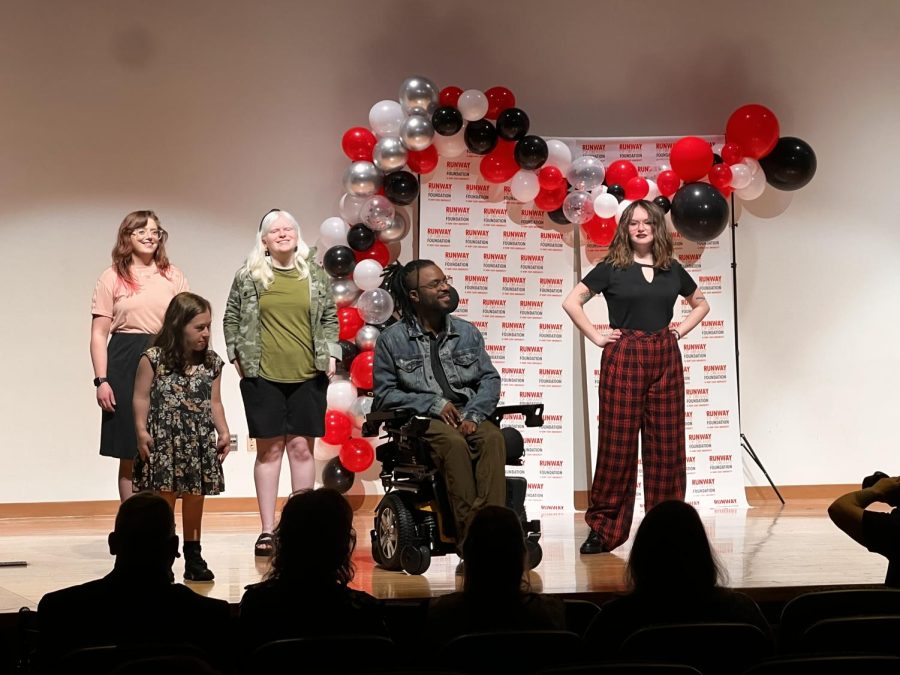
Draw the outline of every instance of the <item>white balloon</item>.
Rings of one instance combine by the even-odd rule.
[[[510,189],[513,197],[517,200],[524,203],[532,201],[540,192],[540,186],[536,172],[524,170],[518,170],[511,180]]]
[[[765,175],[763,171],[759,171],[756,175],[753,175],[749,184],[744,188],[735,190],[735,194],[741,199],[745,201],[751,201],[760,197],[765,189],[766,185]]]
[[[746,157],[741,160],[741,163],[747,166],[751,170],[751,175],[755,176],[761,169],[761,166],[757,159]]]
[[[740,190],[749,186],[753,176],[750,167],[742,163],[731,165],[732,174],[731,187],[736,190]]]
[[[320,235],[322,243],[327,249],[337,245],[348,246],[347,235],[349,229],[349,225],[342,218],[336,217],[329,217],[323,221],[320,227]]]
[[[474,89],[463,91],[459,97],[457,107],[464,120],[471,121],[475,121],[484,118],[489,108],[489,104],[486,96],[482,91]]]
[[[648,201],[652,201],[661,194],[655,181],[650,179],[646,179],[649,187],[648,194],[643,198]]]
[[[617,214],[619,202],[615,196],[607,192],[600,194],[594,198],[594,213],[601,218],[610,218]]]
[[[356,223],[360,222],[360,210],[363,204],[368,198],[354,195],[346,192],[339,201],[339,211],[342,219],[348,223]]]
[[[544,166],[556,166],[565,175],[572,162],[572,156],[571,151],[567,145],[559,140],[552,139],[547,141],[548,151],[548,158]]]
[[[348,410],[358,395],[357,389],[349,380],[341,380],[339,381],[332,381],[328,386],[326,396],[326,400],[327,408],[345,412]]]
[[[355,284],[364,291],[368,291],[379,287],[382,281],[381,276],[383,269],[382,265],[375,260],[371,259],[365,259],[358,262],[354,268],[353,273],[353,279]]]
[[[464,137],[465,125],[461,130],[452,136],[444,136],[436,133],[433,139],[433,144],[440,157],[453,158],[458,157],[464,154],[467,148]]]
[[[622,215],[627,207],[632,203],[632,200],[625,199],[618,205],[615,217],[617,222],[621,220]]]
[[[369,124],[375,134],[379,136],[397,136],[404,118],[404,114],[400,104],[396,101],[388,100],[382,100],[371,107],[369,114]]]

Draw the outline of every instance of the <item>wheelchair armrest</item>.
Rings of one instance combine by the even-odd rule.
[[[538,403],[536,404],[525,404],[502,406],[496,408],[490,419],[499,426],[503,418],[507,415],[522,414],[525,418],[525,427],[542,427],[544,422],[543,418],[544,404]]]
[[[416,415],[414,410],[403,408],[377,411],[368,413],[362,426],[361,432],[364,437],[377,436],[380,428],[382,424],[389,424],[396,427],[405,424]]]

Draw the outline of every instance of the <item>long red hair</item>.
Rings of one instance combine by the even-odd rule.
[[[165,248],[168,233],[162,229],[158,216],[152,210],[140,210],[128,214],[121,223],[118,230],[116,243],[112,250],[112,265],[115,269],[118,279],[123,283],[133,292],[138,290],[138,284],[131,272],[133,248],[132,241],[132,233],[136,230],[146,227],[151,219],[155,222],[160,232],[159,242],[153,258],[159,272],[167,278],[170,264]]]

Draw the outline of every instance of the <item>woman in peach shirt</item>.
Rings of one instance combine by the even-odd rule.
[[[182,272],[169,262],[165,249],[167,235],[154,211],[145,210],[129,213],[120,224],[116,242],[112,252],[112,265],[100,275],[93,294],[90,351],[94,370],[97,401],[102,410],[100,455],[119,458],[118,484],[119,494],[122,501],[132,494],[132,468],[137,449],[132,401],[136,369],[141,355],[160,328],[168,304],[175,295],[190,289]]]

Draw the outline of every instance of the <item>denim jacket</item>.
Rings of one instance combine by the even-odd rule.
[[[224,334],[229,362],[240,359],[241,368],[245,377],[258,377],[261,357],[259,298],[263,288],[248,275],[239,270],[234,279],[226,304],[223,320]],[[339,327],[328,275],[315,261],[315,249],[312,248],[307,259],[309,270],[310,305],[309,310],[316,370],[327,371],[329,358],[341,359],[341,349],[338,343]]]
[[[404,408],[413,409],[417,414],[437,417],[448,402],[445,398],[431,366],[431,340],[415,320],[412,325],[400,321],[385,329],[378,338],[375,349],[373,410]],[[461,411],[462,417],[479,424],[493,413],[499,401],[501,380],[486,351],[482,334],[474,325],[450,314],[447,318],[447,328],[439,344],[440,359],[451,388],[466,397],[468,401]]]

